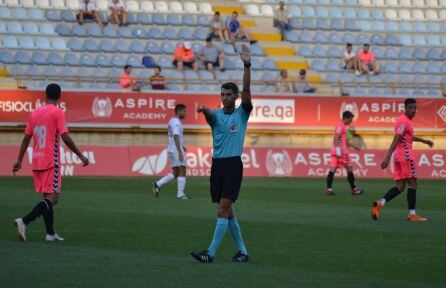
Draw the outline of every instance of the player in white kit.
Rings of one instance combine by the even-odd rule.
[[[191,199],[183,193],[186,185],[186,158],[183,137],[183,129],[181,121],[186,118],[186,106],[182,104],[175,105],[175,116],[168,122],[168,155],[172,171],[172,172],[162,178],[156,182],[153,183],[153,194],[157,197],[159,197],[160,189],[161,186],[177,178],[177,199],[184,200]]]

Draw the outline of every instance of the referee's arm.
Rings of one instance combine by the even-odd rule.
[[[251,97],[250,85],[251,83],[251,70],[250,53],[249,48],[245,45],[242,46],[241,58],[244,63],[243,87],[242,93],[241,98],[242,96],[242,105],[245,111],[247,112],[251,112],[253,108]]]

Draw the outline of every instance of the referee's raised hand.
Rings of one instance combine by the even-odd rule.
[[[245,44],[242,44],[240,55],[241,60],[245,63],[250,63],[251,59],[250,51],[249,47]]]

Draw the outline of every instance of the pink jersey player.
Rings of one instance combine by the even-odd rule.
[[[22,241],[26,242],[26,230],[28,224],[42,215],[44,220],[47,234],[45,238],[48,241],[60,241],[64,239],[54,232],[54,217],[53,206],[57,204],[61,187],[60,162],[60,139],[78,156],[85,166],[89,164],[88,160],[79,150],[69,135],[68,130],[65,124],[65,114],[57,105],[61,95],[61,89],[59,85],[55,84],[49,84],[46,89],[46,104],[31,113],[25,132],[25,135],[22,141],[18,158],[16,162],[13,166],[13,175],[21,169],[23,158],[32,139],[33,141],[32,166],[35,190],[43,195],[44,199],[37,204],[27,215],[22,218],[16,218],[13,223],[17,228],[18,237]]]
[[[47,193],[59,193],[62,177],[60,174],[60,155],[59,151],[60,147],[60,136],[68,132],[65,122],[65,114],[61,109],[51,104],[46,104],[31,113],[25,132],[25,134],[33,137],[32,167],[34,176],[34,181],[36,192]]]
[[[418,222],[425,222],[429,219],[417,215],[415,210],[416,204],[417,181],[416,164],[416,160],[412,148],[412,144],[414,141],[423,143],[433,148],[433,142],[429,140],[414,136],[414,130],[412,120],[415,116],[417,111],[417,101],[412,98],[407,98],[404,103],[405,113],[399,117],[395,126],[395,134],[387,154],[380,165],[383,169],[387,168],[393,153],[394,157],[393,164],[393,177],[396,185],[387,191],[387,193],[379,200],[372,203],[371,215],[374,220],[378,220],[382,209],[384,205],[400,194],[405,190],[407,183],[407,197],[409,213],[407,217],[407,221]]]
[[[327,176],[327,188],[326,195],[334,195],[333,188],[332,189],[333,184],[334,176],[338,168],[345,168],[347,171],[347,179],[351,187],[352,195],[359,195],[363,193],[363,190],[356,187],[355,179],[349,157],[348,141],[347,136],[347,126],[351,124],[354,118],[354,114],[349,111],[343,112],[342,120],[338,122],[335,128],[333,140],[333,144],[331,150],[331,157],[330,168],[329,172]],[[355,148],[359,150],[359,147],[351,145]]]

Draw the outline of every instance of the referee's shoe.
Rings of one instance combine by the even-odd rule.
[[[191,256],[195,258],[198,261],[204,263],[212,263],[213,261],[213,257],[208,254],[210,253],[206,250],[199,252],[191,252]]]

